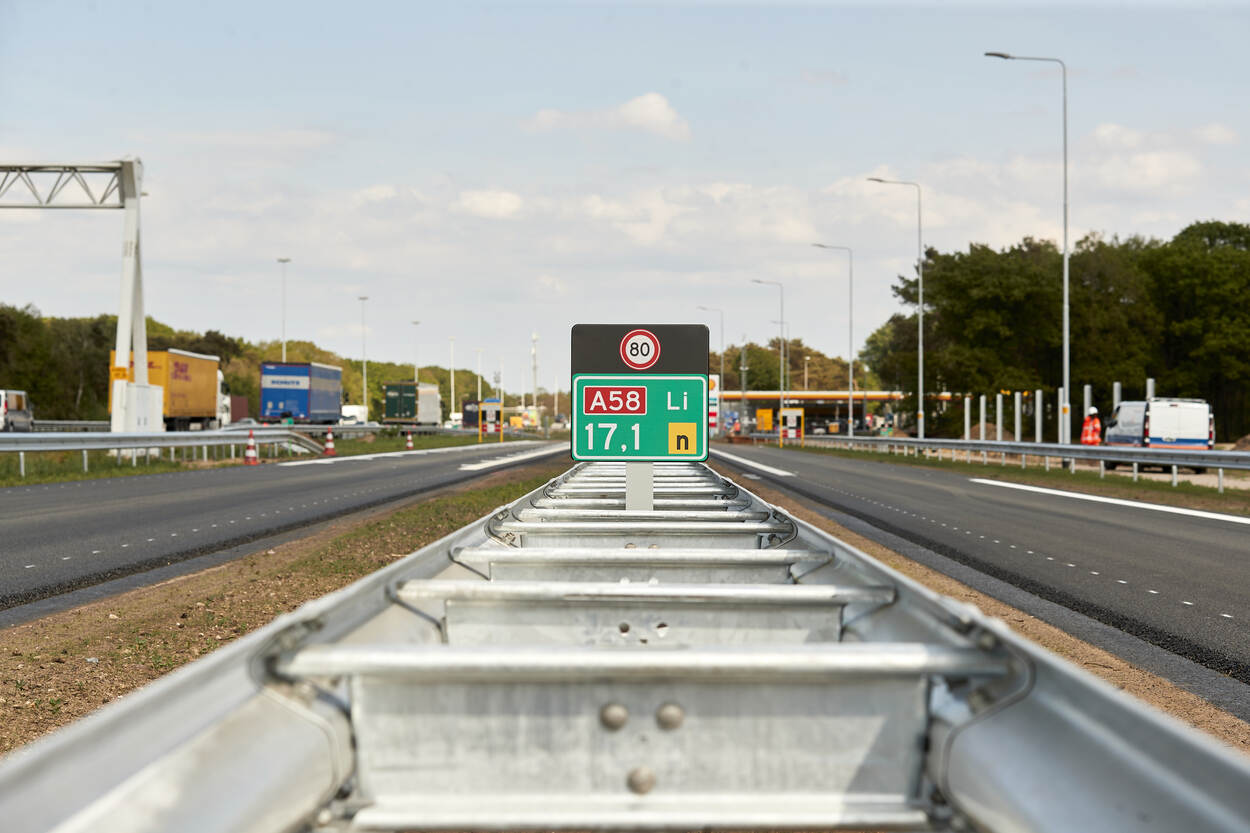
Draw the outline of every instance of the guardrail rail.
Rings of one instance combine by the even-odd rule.
[[[1120,465],[1131,466],[1135,481],[1141,467],[1157,467],[1172,472],[1172,485],[1177,485],[1178,468],[1189,468],[1197,471],[1216,470],[1218,477],[1218,489],[1224,492],[1224,470],[1250,470],[1250,452],[1151,448],[1143,447],[946,439],[924,439],[901,437],[816,435],[783,441],[786,446],[798,445],[880,451],[884,453],[922,454],[935,453],[940,460],[947,451],[953,461],[961,454],[967,462],[972,462],[972,454],[979,455],[985,464],[992,454],[1005,463],[1007,458],[1019,458],[1022,468],[1029,457],[1039,458],[1048,471],[1052,460],[1059,460],[1074,471],[1076,460],[1098,462],[1100,473]],[[748,435],[751,440],[776,443],[778,438],[776,433],[753,433]]]
[[[1250,767],[1246,759],[1035,646],[971,607],[940,596],[697,464],[656,464],[654,511],[625,511],[623,464],[582,464],[507,507],[158,681],[0,762],[0,815],[7,831],[158,831],[723,830],[1250,831]]]
[[[132,433],[102,431],[9,433],[0,435],[0,452],[18,453],[20,476],[25,477],[25,454],[35,452],[78,451],[82,453],[82,471],[88,472],[88,451],[112,451],[117,453],[117,464],[125,456],[129,457],[132,466],[137,466],[140,457],[148,459],[168,449],[173,460],[173,449],[199,449],[206,460],[209,448],[230,449],[231,457],[248,442],[246,430],[227,430]],[[275,456],[280,446],[296,447],[318,454],[324,451],[323,446],[305,435],[282,428],[250,428],[259,449],[268,445]]]

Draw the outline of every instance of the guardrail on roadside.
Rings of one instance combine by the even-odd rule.
[[[158,455],[165,449],[170,449],[172,459],[173,449],[180,448],[203,449],[203,457],[207,459],[207,448],[231,448],[231,458],[235,457],[235,448],[246,444],[247,438],[243,431],[216,430],[210,431],[143,433],[89,432],[38,432],[0,435],[0,452],[16,452],[19,456],[19,474],[25,478],[25,454],[29,452],[78,451],[82,453],[83,472],[88,471],[88,451],[117,451],[120,465],[123,451],[130,450],[131,465],[136,467],[139,456],[150,458],[154,449]],[[270,444],[276,457],[278,445],[290,443],[317,454],[323,453],[323,446],[306,436],[283,428],[260,428],[251,428],[258,447]]]
[[[1143,466],[1156,466],[1172,470],[1172,485],[1177,485],[1177,471],[1180,467],[1218,471],[1218,489],[1223,492],[1224,469],[1250,470],[1250,452],[1172,449],[1066,444],[869,436],[823,436],[806,436],[801,442],[806,445],[852,449],[885,449],[885,453],[922,454],[936,453],[939,460],[949,450],[952,461],[962,454],[967,462],[972,462],[972,455],[979,454],[986,465],[992,455],[1004,462],[1008,458],[1019,458],[1022,468],[1029,457],[1040,458],[1048,470],[1051,460],[1060,460],[1074,471],[1076,459],[1099,463],[1100,474],[1104,474],[1108,464],[1132,466],[1134,480]],[[749,438],[776,442],[777,434],[752,433]],[[800,440],[787,440],[787,444],[797,444]]]
[[[96,431],[108,431],[111,426],[108,420],[41,420],[32,420],[32,427],[34,432],[63,432]]]

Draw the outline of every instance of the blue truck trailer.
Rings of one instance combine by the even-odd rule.
[[[342,370],[338,367],[312,362],[297,363],[265,362],[261,366],[261,421],[267,423],[279,423],[289,419],[297,423],[335,424],[339,421],[342,398]]]

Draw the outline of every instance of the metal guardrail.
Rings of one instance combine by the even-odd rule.
[[[38,432],[107,431],[110,427],[109,420],[32,420],[33,431]]]
[[[25,478],[25,454],[36,452],[80,451],[82,455],[82,471],[88,471],[88,451],[117,451],[119,464],[123,452],[128,451],[132,466],[136,466],[140,457],[149,458],[155,450],[158,456],[165,449],[169,449],[172,457],[173,449],[181,448],[202,449],[206,459],[208,448],[229,447],[233,449],[246,446],[248,434],[244,431],[215,430],[207,431],[141,433],[97,432],[41,432],[0,434],[0,452],[19,453],[19,475]],[[251,428],[258,447],[272,445],[275,453],[278,446],[289,444],[317,454],[324,452],[323,446],[306,436],[280,428]]]
[[[1133,466],[1135,475],[1139,467],[1158,467],[1175,471],[1179,468],[1214,469],[1220,474],[1220,491],[1223,491],[1223,470],[1250,470],[1250,452],[1234,451],[1193,450],[1116,446],[1093,446],[1073,444],[1040,443],[869,436],[840,436],[819,435],[805,437],[802,442],[807,445],[854,449],[884,449],[889,453],[938,452],[939,459],[945,451],[951,452],[951,460],[963,456],[970,463],[974,454],[981,455],[984,463],[990,454],[1005,458],[1020,458],[1035,457],[1043,460],[1049,469],[1049,460],[1056,459],[1069,463],[1080,460],[1102,463],[1100,469],[1108,464]],[[776,433],[754,433],[747,436],[756,440],[777,442]],[[786,440],[786,445],[798,445],[800,440]]]
[[[315,601],[0,762],[0,813],[6,832],[147,830],[354,833],[388,830],[821,830],[1140,831],[1144,825],[1168,830],[1250,832],[1250,761],[1017,636],[1005,624],[924,587],[696,464],[656,465],[655,486],[664,501],[652,512],[625,512],[623,465],[583,464],[522,499],[338,592]]]

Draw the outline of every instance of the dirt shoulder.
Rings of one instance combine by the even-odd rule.
[[[1003,620],[1016,632],[1143,701],[1244,752],[1250,753],[1250,725],[1162,678],[1136,667],[1113,654],[1084,642],[1045,622],[857,534],[827,519],[817,511],[818,505],[806,498],[755,482],[749,488],[765,500],[785,508],[787,512],[829,533],[937,592],[975,605],[988,615]],[[730,478],[739,476],[736,471],[713,464],[713,469]]]
[[[314,535],[277,546],[228,563],[0,631],[0,755],[76,719],[170,671],[272,621],[278,615],[346,585],[474,521],[501,504],[512,501],[568,468],[566,461],[521,466],[417,497],[399,508],[363,518],[354,516],[338,519]]]

